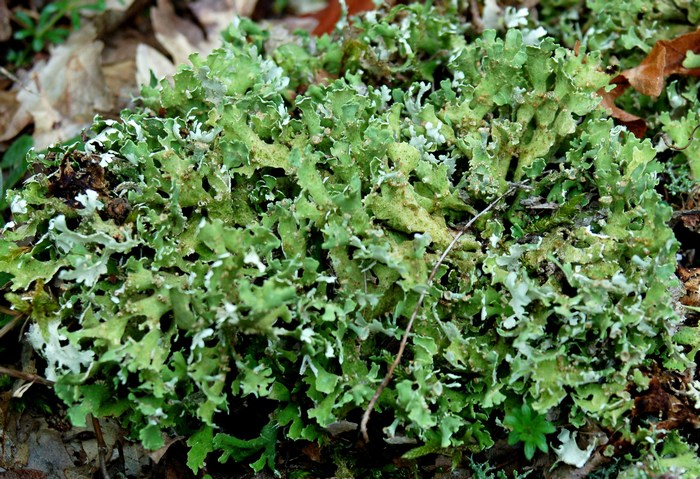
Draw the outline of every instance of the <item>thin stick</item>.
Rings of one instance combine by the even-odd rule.
[[[103,478],[104,479],[111,479],[109,474],[107,470],[106,461],[107,447],[104,439],[99,421],[94,415],[91,415],[93,427],[95,434],[98,447],[98,457],[99,465]]]
[[[24,314],[18,311],[14,310],[13,310],[4,306],[0,305],[0,313],[2,313],[11,316],[17,316],[22,314]]]
[[[16,83],[21,85],[21,83],[20,79],[5,68],[1,66],[0,67],[0,74],[1,74],[10,80]]]
[[[0,329],[0,338],[4,337],[7,333],[13,329],[17,323],[18,323],[23,319],[23,315],[16,315],[15,317],[10,320],[7,324]]]
[[[675,218],[683,216],[687,216],[700,215],[700,209],[695,209],[693,210],[682,210],[673,212],[673,217]]]
[[[687,149],[693,142],[695,133],[700,129],[700,124],[698,124],[692,131],[689,136],[689,139],[687,144],[683,147],[678,147],[671,144],[667,141],[667,136],[662,134],[662,138],[667,147],[673,150],[677,151],[681,151]]]
[[[47,386],[53,386],[55,383],[40,376],[29,373],[22,371],[7,368],[0,366],[0,374],[3,374],[20,379],[37,383]]]
[[[428,291],[439,268],[449,253],[462,236],[478,219],[496,206],[501,200],[515,191],[520,185],[513,185],[508,190],[493,201],[484,209],[477,214],[462,227],[435,264],[428,278],[426,287],[422,291],[414,308],[401,340],[398,352],[388,370],[383,380],[375,392],[364,412],[360,425],[360,431],[365,442],[369,442],[367,430],[367,424],[372,411],[383,390],[387,387],[391,380],[395,369],[400,362],[406,346],[408,337],[410,333],[423,301]]]
[[[20,79],[5,68],[0,65],[0,75],[4,76],[15,83],[20,89],[25,91],[31,94],[36,96],[37,92],[34,91],[25,86]]]

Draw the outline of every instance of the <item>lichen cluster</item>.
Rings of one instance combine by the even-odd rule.
[[[631,392],[644,383],[640,370],[664,362],[680,370],[690,364],[672,339],[682,320],[674,308],[676,240],[668,224],[672,211],[655,190],[661,166],[651,141],[640,141],[608,119],[596,92],[609,83],[598,55],[559,47],[554,39],[512,27],[503,35],[489,29],[479,36],[451,8],[413,5],[360,19],[335,38],[300,38],[276,47],[266,43],[267,33],[248,20],[237,20],[225,33],[223,47],[179,70],[174,79],[144,88],[141,110],[124,112],[120,121],[96,120],[92,137],[81,147],[56,147],[34,158],[44,169],[10,195],[14,221],[0,239],[1,270],[13,275],[5,298],[32,317],[28,341],[47,359],[46,371],[77,424],[88,414],[117,416],[149,449],[163,445],[162,432],[190,436],[190,466],[199,469],[207,453],[217,449],[238,460],[262,450],[255,467],[273,466],[276,438],[324,440],[335,423],[358,420],[394,357],[406,323],[422,290],[428,288],[403,361],[377,406],[386,440],[418,442],[413,456],[447,447],[481,451],[509,433],[500,426],[505,416],[550,422],[567,434],[559,451],[572,451],[568,433],[595,422],[604,431],[630,436]],[[271,419],[256,444],[236,439],[238,430],[218,431],[217,414],[265,400]],[[462,225],[515,184],[517,190],[471,228],[447,256],[432,285],[427,281],[430,270]]]

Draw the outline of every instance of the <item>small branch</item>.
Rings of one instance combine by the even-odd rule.
[[[0,338],[4,337],[7,333],[13,329],[16,325],[18,323],[23,319],[23,315],[17,315],[12,319],[1,329],[0,330]],[[5,312],[0,309],[0,312]]]
[[[104,479],[111,479],[109,474],[107,470],[106,461],[106,456],[108,449],[106,445],[99,421],[94,415],[91,415],[92,423],[95,434],[98,447],[98,457],[99,465],[103,478]]]
[[[678,147],[671,144],[669,142],[667,139],[667,135],[665,134],[662,135],[662,138],[666,146],[670,149],[677,151],[681,151],[686,149],[692,144],[695,137],[695,133],[700,129],[700,124],[697,124],[690,134],[688,142],[684,147]]]
[[[677,218],[683,216],[687,216],[700,215],[700,209],[694,209],[692,210],[682,210],[673,212],[673,218]]]
[[[119,438],[116,443],[116,445],[118,452],[118,463],[119,471],[125,476],[126,467],[124,453],[122,444],[122,440],[123,439]]]
[[[478,219],[496,206],[501,200],[515,191],[521,185],[512,185],[508,190],[497,198],[486,207],[467,222],[459,231],[448,246],[441,255],[435,264],[428,278],[426,287],[422,291],[414,308],[401,340],[398,352],[388,370],[383,380],[375,392],[364,412],[360,425],[360,431],[365,442],[369,442],[367,427],[370,415],[376,403],[383,391],[391,381],[394,371],[400,362],[405,349],[410,332],[427,293],[439,268],[449,253],[462,236]]]
[[[0,305],[0,313],[2,313],[11,316],[18,316],[22,314],[21,312],[11,309],[5,306]]]
[[[0,75],[1,75],[12,81],[22,90],[36,96],[37,93],[28,88],[23,83],[17,76],[13,74],[4,67],[0,66]]]
[[[20,85],[21,85],[21,83],[20,79],[5,68],[1,66],[0,67],[0,73],[8,79]]]
[[[0,374],[3,374],[20,379],[41,384],[47,386],[54,386],[55,382],[46,379],[40,376],[29,373],[0,366]]]

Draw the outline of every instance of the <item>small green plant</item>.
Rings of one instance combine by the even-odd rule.
[[[94,2],[87,2],[83,0],[62,0],[49,3],[38,13],[25,10],[16,10],[13,15],[13,20],[19,27],[13,34],[13,39],[25,42],[25,50],[10,50],[7,60],[12,63],[22,63],[27,60],[31,51],[38,52],[43,50],[50,44],[59,44],[65,41],[71,31],[80,28],[81,18],[81,13],[87,11],[105,11],[105,0],[98,0]],[[62,26],[68,22],[68,26]]]
[[[266,466],[275,471],[276,446],[278,427],[276,423],[270,423],[262,427],[259,437],[247,440],[241,439],[228,434],[219,433],[214,436],[212,427],[205,426],[192,436],[187,442],[191,449],[188,455],[188,466],[195,472],[204,466],[205,458],[210,452],[217,450],[221,452],[219,463],[226,463],[231,459],[236,462],[240,462],[245,459],[258,453],[262,455],[249,465],[255,472],[259,472]]]
[[[546,453],[548,450],[548,446],[545,435],[553,433],[555,429],[554,425],[536,412],[529,405],[525,404],[521,408],[512,410],[504,419],[503,424],[508,427],[511,431],[508,438],[508,443],[513,446],[519,442],[523,442],[525,455],[528,460],[532,459],[537,448]]]

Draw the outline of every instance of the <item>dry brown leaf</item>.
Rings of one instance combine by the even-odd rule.
[[[128,10],[135,1],[136,0],[105,0],[105,10],[120,11],[124,11]]]
[[[157,450],[148,452],[148,455],[154,463],[158,464],[163,457],[172,446],[185,438],[184,436],[167,437],[164,433],[163,435],[165,442],[163,446]]]
[[[235,15],[252,15],[257,0],[201,0],[189,3],[189,7],[200,25],[177,15],[171,0],[158,0],[157,5],[151,11],[151,17],[156,39],[170,56],[172,62],[153,48],[141,47],[137,50],[136,64],[138,83],[150,81],[150,69],[158,78],[174,74],[177,65],[189,63],[189,56],[196,52],[205,57],[221,44],[221,31],[228,27]]]
[[[674,74],[690,76],[700,76],[700,68],[690,69],[685,68],[682,64],[686,57],[688,51],[700,53],[700,29],[693,32],[682,35],[670,40],[661,40],[656,43],[646,58],[636,67],[622,71],[610,83],[616,85],[614,89],[608,92],[601,88],[598,93],[602,98],[601,106],[610,112],[611,116],[619,123],[625,126],[638,138],[642,138],[646,134],[647,126],[645,121],[641,118],[617,107],[614,102],[621,95],[631,86],[642,94],[657,97],[661,94],[667,77]]]
[[[158,0],[157,6],[151,9],[151,19],[157,40],[170,55],[175,65],[188,63],[189,56],[196,51],[206,55],[215,47],[208,43],[202,30],[195,24],[177,15],[170,0]]]
[[[700,53],[700,29],[693,32],[681,35],[671,40],[661,40],[656,43],[646,58],[636,67],[621,72],[620,76],[626,79],[632,87],[643,94],[655,97],[659,96],[665,84],[665,79],[669,76],[675,74],[690,76],[700,76],[700,68],[690,69],[685,68],[682,64],[686,57],[688,51]]]
[[[140,44],[137,48],[135,62],[136,67],[135,78],[137,85],[149,84],[151,72],[158,78],[167,78],[172,76],[176,71],[175,65],[166,57],[156,49],[146,44]]]
[[[15,137],[26,127],[31,124],[32,120],[31,114],[22,108],[17,96],[20,91],[26,87],[23,86],[29,82],[29,72],[25,70],[20,70],[12,74],[3,68],[0,72],[0,76],[7,79],[12,82],[12,88],[8,91],[3,90],[2,98],[0,98],[0,142],[6,141]]]
[[[46,473],[38,470],[32,469],[18,469],[0,472],[0,479],[44,479],[48,476]]]
[[[0,91],[0,141],[14,137],[31,121],[31,117],[27,114],[22,118],[17,118],[17,113],[20,107],[20,103],[17,99],[17,90]]]
[[[602,97],[601,106],[610,112],[611,116],[618,121],[616,122],[623,125],[638,138],[642,138],[646,135],[647,127],[646,123],[642,118],[623,110],[615,105],[615,99],[619,96],[626,90],[627,86],[616,85],[615,89],[607,92],[605,88],[599,89],[598,94]]]
[[[291,16],[280,19],[268,20],[263,20],[258,23],[270,33],[265,43],[265,48],[268,52],[274,50],[285,44],[295,43],[301,45],[301,38],[293,33],[297,30],[313,31],[318,23],[316,19],[308,17],[300,17]]]
[[[219,38],[220,32],[227,28],[235,15],[246,16],[251,16],[256,6],[257,0],[198,0],[189,3],[189,8],[206,31],[207,39],[211,41]]]
[[[317,19],[319,22],[313,32],[316,35],[321,35],[325,33],[331,33],[335,28],[336,24],[341,17],[341,6],[338,0],[330,0],[326,8],[312,14],[310,16]],[[373,0],[347,0],[346,2],[349,16],[358,14],[365,11],[374,10],[376,7]]]
[[[110,110],[114,102],[107,89],[101,67],[102,42],[95,41],[95,30],[87,23],[83,28],[73,34],[65,44],[55,47],[48,62],[37,62],[30,73],[29,80],[17,96],[21,106],[15,116],[30,115],[34,122],[34,145],[39,151],[54,143],[68,140],[78,134],[80,130],[91,122],[96,112]],[[13,138],[6,133],[0,140]]]
[[[319,463],[321,462],[321,452],[319,444],[315,442],[311,442],[302,447],[301,451],[307,458],[314,462]]]

